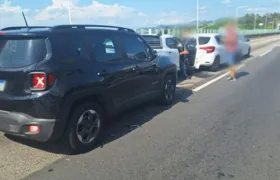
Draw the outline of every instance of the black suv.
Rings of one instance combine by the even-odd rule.
[[[131,29],[112,26],[86,25],[61,25],[52,27],[10,27],[0,30],[0,131],[11,134],[42,142],[57,140],[65,137],[66,141],[75,152],[83,152],[92,149],[99,138],[102,131],[104,120],[126,109],[152,99],[158,98],[164,104],[171,104],[174,99],[177,78],[175,65],[166,57],[158,57],[141,36]]]

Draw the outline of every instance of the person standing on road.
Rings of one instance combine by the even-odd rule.
[[[238,35],[237,31],[234,26],[233,23],[229,22],[226,27],[225,32],[225,36],[223,39],[226,53],[225,54],[226,61],[230,67],[230,76],[228,79],[231,81],[236,81],[236,72],[235,63],[237,56],[237,49]]]
[[[183,46],[180,51],[179,49],[180,57],[180,63],[183,65],[180,65],[185,67],[183,68],[186,75],[184,76],[187,78],[191,79],[192,73],[192,68],[190,64],[189,60],[187,56],[189,53],[185,45],[186,45],[186,42],[189,37],[191,33],[191,30],[190,29],[186,29],[186,30],[183,35],[182,42],[183,42]]]
[[[185,51],[183,45],[182,47],[178,47],[178,49],[180,56],[180,70],[181,78],[185,80],[186,79],[187,79],[186,69],[185,60],[185,53],[189,53]]]

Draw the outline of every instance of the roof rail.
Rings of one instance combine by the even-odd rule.
[[[94,28],[99,29],[97,28],[111,29],[115,29],[121,31],[136,32],[132,29],[121,27],[116,26],[100,25],[57,25],[59,26],[55,26],[51,29],[53,30],[60,29],[71,29],[69,28],[75,29],[79,29]]]
[[[15,26],[13,27],[7,27],[0,30],[3,31],[15,30],[26,29],[30,29],[45,28],[52,28],[48,26],[29,26],[28,28],[25,26]]]

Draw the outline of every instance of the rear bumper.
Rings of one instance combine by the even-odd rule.
[[[56,120],[54,119],[42,119],[34,118],[26,114],[13,112],[5,111],[0,110],[0,131],[4,132],[5,133],[24,137],[33,140],[37,141],[44,142],[48,141],[51,137],[52,136]],[[41,128],[39,133],[35,134],[30,133],[28,129],[29,125],[37,125]]]
[[[201,66],[208,66],[206,67],[212,66],[217,55],[214,53],[209,54],[211,53],[200,56],[197,60],[196,58],[195,61],[194,66],[199,68]]]

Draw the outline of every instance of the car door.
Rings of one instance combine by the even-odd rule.
[[[180,67],[180,58],[179,51],[178,49],[176,40],[172,37],[167,37],[165,40],[166,45],[165,43],[165,45],[167,48],[169,55],[173,62],[177,65],[177,69],[181,68]]]
[[[122,36],[122,43],[123,47],[126,57],[130,62],[132,67],[134,70],[134,79],[131,83],[131,85],[134,89],[134,95],[133,99],[136,100],[140,98],[147,97],[155,92],[159,86],[158,78],[157,73],[158,75],[158,68],[154,58],[153,60],[151,55],[152,49],[150,49],[148,45],[145,42],[142,37],[136,34],[132,34],[128,35],[127,34]]]
[[[187,55],[188,60],[191,66],[193,66],[195,62],[196,54],[196,44],[197,42],[195,38],[194,37],[190,37],[186,42],[184,46],[185,46],[185,48],[189,53]]]
[[[117,34],[113,33],[105,32],[95,32],[91,38],[90,42],[91,52],[91,57],[95,63],[94,62],[94,67],[91,67],[94,73],[96,73],[99,80],[95,86],[100,87],[106,90],[110,96],[112,100],[114,107],[117,108],[123,104],[123,103],[132,98],[134,94],[133,91],[134,88],[130,86],[132,81],[134,80],[134,70],[132,69],[130,61],[124,57],[120,45],[120,38]]]

